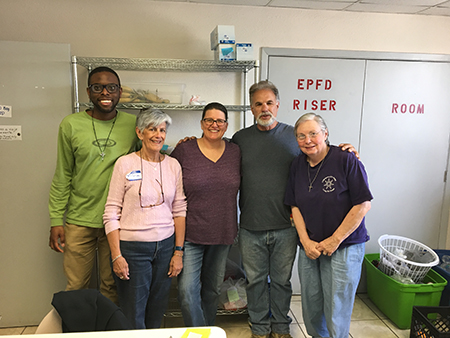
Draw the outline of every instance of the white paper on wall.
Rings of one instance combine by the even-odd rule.
[[[4,105],[0,105],[0,117],[12,117],[12,106]]]
[[[23,127],[16,125],[0,125],[0,141],[18,141],[22,140],[22,133],[21,128]]]

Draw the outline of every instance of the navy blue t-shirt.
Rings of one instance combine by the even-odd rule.
[[[309,169],[310,174],[308,178],[308,164],[306,155],[300,154],[292,163],[285,196],[285,204],[298,207],[304,219],[308,233],[310,239],[319,242],[331,236],[340,225],[345,217],[353,206],[372,200],[373,197],[369,189],[367,175],[363,165],[354,154],[344,151],[335,146],[331,146],[328,153],[321,164]],[[366,242],[370,239],[365,226],[364,218],[358,228],[341,243],[341,247],[353,244]],[[314,180],[311,191],[309,188],[310,181]]]

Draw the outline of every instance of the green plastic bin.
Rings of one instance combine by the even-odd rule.
[[[380,259],[380,254],[366,254],[364,260],[366,268],[368,296],[375,305],[393,322],[401,329],[410,329],[413,306],[439,306],[439,304],[442,292],[447,283],[446,279],[441,276],[431,268],[424,279],[423,284],[403,284],[393,279],[382,272],[372,264],[372,261]]]

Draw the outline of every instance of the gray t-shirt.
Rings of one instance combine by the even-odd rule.
[[[234,143],[238,144],[241,150],[241,181],[239,205],[241,213],[240,222],[240,227],[253,231],[263,231],[290,228],[290,207],[284,204],[284,198],[292,160],[301,153],[296,140],[293,127],[283,123],[278,123],[273,129],[266,131],[259,130],[256,125],[246,128],[235,133],[232,139]]]

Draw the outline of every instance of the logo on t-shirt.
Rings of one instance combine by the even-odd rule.
[[[323,186],[323,191],[327,193],[333,192],[335,189],[334,185],[337,180],[336,179],[334,176],[327,176],[322,180]]]
[[[93,140],[92,144],[97,147],[105,148],[108,147],[113,147],[116,145],[116,141],[115,141],[111,139],[107,139],[101,138],[103,139]]]

